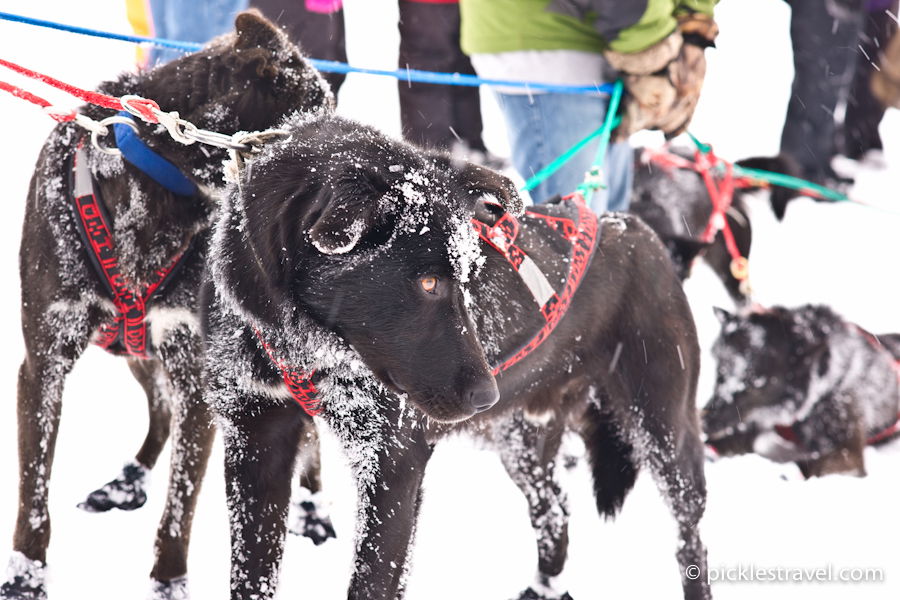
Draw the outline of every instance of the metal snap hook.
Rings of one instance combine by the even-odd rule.
[[[109,155],[117,156],[121,155],[121,151],[117,148],[105,147],[100,144],[99,137],[105,137],[109,132],[108,125],[119,123],[129,126],[136,134],[139,133],[138,127],[132,119],[116,115],[104,119],[99,122],[99,127],[92,129],[91,140],[93,146],[99,151]]]

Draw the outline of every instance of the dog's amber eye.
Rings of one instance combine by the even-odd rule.
[[[435,293],[438,281],[437,277],[433,276],[428,276],[420,278],[419,282],[423,290],[428,293]]]

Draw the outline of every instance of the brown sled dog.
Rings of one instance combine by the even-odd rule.
[[[121,158],[102,154],[85,141],[85,131],[72,124],[58,125],[41,151],[30,187],[20,252],[23,326],[26,355],[19,372],[18,399],[20,472],[19,503],[9,578],[0,587],[0,599],[45,599],[44,567],[50,536],[48,493],[65,377],[90,342],[97,341],[111,349],[127,350],[129,366],[146,391],[150,407],[150,431],[136,458],[137,464],[152,468],[168,435],[171,400],[174,422],[173,468],[166,509],[159,527],[153,573],[158,599],[175,595],[185,586],[186,558],[192,514],[213,435],[210,416],[200,399],[200,341],[196,306],[214,208],[212,196],[222,185],[220,166],[226,151],[183,145],[172,140],[163,128],[137,124],[137,134],[153,151],[180,170],[190,192],[175,193]],[[201,128],[226,133],[269,129],[288,112],[332,105],[327,85],[280,31],[254,13],[238,15],[235,32],[218,38],[201,51],[145,73],[124,76],[100,86],[103,92],[115,96],[133,93],[153,100]],[[116,307],[127,300],[92,263],[91,245],[113,239],[119,280],[144,298],[130,305],[145,304],[144,322],[129,322]],[[94,508],[133,508],[141,504],[138,466],[130,465],[121,477],[91,496],[86,504]],[[97,120],[110,116],[105,110],[87,106],[81,112]],[[107,239],[97,228],[96,212],[107,212]],[[169,270],[172,274],[161,282],[157,272]]]

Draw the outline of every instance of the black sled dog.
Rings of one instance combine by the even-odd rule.
[[[19,373],[18,402],[20,482],[18,512],[8,579],[0,587],[0,599],[46,599],[44,572],[50,533],[48,493],[65,377],[91,341],[126,356],[132,372],[146,391],[150,410],[150,430],[135,459],[118,478],[91,495],[84,505],[90,510],[133,509],[143,504],[142,474],[154,465],[169,433],[170,414],[174,412],[173,476],[158,533],[153,571],[156,599],[177,596],[185,585],[186,557],[193,510],[213,436],[211,418],[200,398],[201,347],[197,303],[214,209],[212,194],[222,187],[221,162],[228,156],[224,150],[182,145],[172,140],[163,128],[137,124],[137,135],[157,156],[156,165],[181,174],[154,178],[122,159],[94,149],[85,131],[73,124],[58,125],[41,151],[30,188],[21,244],[22,315],[26,354]],[[247,12],[236,19],[236,32],[219,38],[203,50],[146,73],[125,75],[100,87],[108,95],[134,94],[149,98],[201,128],[224,133],[265,130],[296,109],[320,108],[333,103],[326,84],[283,34],[259,16]],[[97,120],[111,115],[102,109],[86,106],[80,111]],[[100,143],[113,146],[111,134]]]
[[[359,488],[358,536],[349,599],[397,599],[403,595],[407,558],[421,497],[420,486],[434,444],[450,432],[463,430],[493,442],[513,480],[528,498],[539,547],[538,579],[521,598],[556,599],[569,597],[552,586],[567,556],[567,508],[553,475],[562,432],[571,428],[585,438],[600,515],[613,516],[619,510],[641,466],[649,466],[668,502],[680,530],[677,556],[680,572],[693,563],[705,571],[706,553],[697,529],[705,505],[704,454],[694,396],[699,363],[698,345],[689,307],[666,251],[652,231],[633,216],[613,214],[600,219],[572,199],[535,208],[516,220],[522,204],[509,180],[493,172],[393,141],[365,126],[331,116],[290,118],[291,140],[267,145],[262,154],[236,170],[213,234],[210,255],[211,282],[203,287],[207,400],[219,417],[226,443],[226,484],[232,530],[232,599],[272,598],[276,592],[295,449],[309,422],[303,409],[320,415],[344,446]],[[706,580],[682,577],[686,599],[709,598]],[[508,212],[481,200],[491,194]]]
[[[668,249],[682,281],[689,277],[694,259],[700,254],[722,282],[737,306],[745,306],[748,302],[749,290],[744,288],[732,269],[732,261],[722,229],[717,227],[714,237],[708,242],[703,242],[702,235],[710,224],[713,208],[710,192],[700,172],[686,166],[697,165],[694,154],[680,148],[672,148],[664,153],[638,147],[635,151],[633,190],[629,210],[643,219],[659,236]],[[735,246],[742,257],[749,258],[751,249],[752,229],[744,195],[761,189],[760,183],[737,177],[730,205],[724,216],[733,235]],[[773,157],[758,157],[736,161],[736,166],[770,171],[798,176],[800,170],[789,157],[780,155]],[[769,201],[778,220],[783,219],[789,201],[800,196],[799,191],[771,185]],[[720,173],[713,180],[718,189],[725,187]]]
[[[777,462],[796,462],[805,478],[835,473],[865,476],[864,447],[897,437],[900,405],[900,334],[874,336],[841,318],[828,307],[808,305],[794,309],[776,307],[739,316],[716,308],[722,329],[712,351],[717,363],[717,379],[714,394],[703,410],[703,426],[710,445],[723,456],[754,452]]]

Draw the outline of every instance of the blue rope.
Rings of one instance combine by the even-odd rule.
[[[571,94],[612,94],[613,84],[573,86],[534,82],[486,79],[467,74],[434,72],[411,69],[401,70],[385,70],[355,67],[342,62],[316,59],[309,59],[310,63],[320,71],[343,73],[358,73],[391,77],[412,82],[474,87],[482,85],[489,85],[520,88],[537,92],[549,92]],[[203,44],[158,38],[121,34],[74,26],[8,13],[0,11],[0,19],[85,35],[135,43],[143,43],[190,52],[196,51],[202,48]]]

